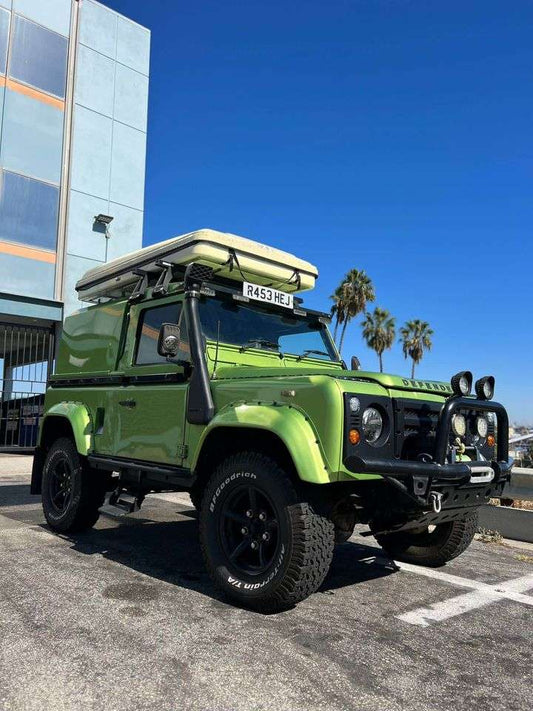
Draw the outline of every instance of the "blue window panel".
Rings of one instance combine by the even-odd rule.
[[[75,102],[110,117],[113,113],[115,70],[115,64],[113,60],[83,45],[79,45],[76,69]]]
[[[106,242],[105,231],[101,225],[95,224],[94,217],[100,213],[113,215],[114,213],[109,211],[109,205],[108,201],[71,190],[69,200],[67,236],[67,244],[66,251],[72,255],[106,261]]]
[[[0,0],[0,6],[4,7],[8,9],[11,9],[12,4],[12,0]]]
[[[150,31],[123,17],[118,17],[117,40],[117,52],[116,57],[117,61],[133,69],[146,75],[149,75],[150,49]]]
[[[0,106],[4,106],[4,101],[5,89],[4,87],[0,87]],[[1,136],[3,117],[3,113],[4,112],[0,111],[0,134]]]
[[[114,121],[110,200],[139,210],[143,210],[144,200],[145,157],[146,147],[146,134]]]
[[[2,286],[2,291],[13,294],[18,294],[35,298],[54,299],[55,264],[6,254],[2,254],[0,261],[0,282]]]
[[[57,239],[59,192],[57,187],[26,177],[2,170],[0,174],[0,239],[46,249],[55,250]]]
[[[0,8],[0,74],[5,75],[6,71],[7,51],[9,39],[9,33],[10,13]]]
[[[110,170],[111,164],[112,120],[76,104],[74,115],[73,141],[72,156],[71,183],[72,189],[105,199],[109,197]]]
[[[9,77],[61,98],[65,97],[68,40],[64,37],[21,17],[15,15],[9,70]]]
[[[109,205],[109,214],[115,217],[109,228],[109,235],[107,251],[107,261],[117,258],[142,247],[143,227],[143,212],[141,211],[110,202]]]
[[[1,167],[49,182],[60,184],[63,135],[63,111],[17,92],[7,89],[3,121]]]
[[[90,0],[86,0],[81,6],[80,11],[80,26],[79,41],[83,44],[113,59],[115,58],[116,50],[117,17],[116,13],[101,5]]]
[[[149,82],[148,77],[120,64],[116,64],[116,71],[115,92],[114,103],[114,118],[119,121],[139,130],[146,132],[147,125],[148,84]]]
[[[47,28],[68,37],[70,30],[71,4],[71,0],[13,0],[13,10]]]

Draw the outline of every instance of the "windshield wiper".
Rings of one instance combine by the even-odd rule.
[[[254,347],[269,348],[274,350],[279,351],[280,347],[278,343],[270,341],[266,339],[258,338],[251,338],[244,344],[240,346],[240,352],[244,352],[248,348]]]
[[[297,357],[297,361],[299,361],[311,354],[316,355],[330,356],[331,355],[327,352],[318,350],[308,349],[301,354]]]

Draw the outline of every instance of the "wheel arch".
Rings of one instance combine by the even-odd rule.
[[[197,478],[196,486],[201,488],[215,465],[220,460],[237,452],[249,450],[258,451],[274,457],[296,480],[316,484],[325,484],[336,480],[328,467],[322,452],[317,436],[308,420],[296,408],[279,405],[259,405],[243,405],[223,411],[217,415],[204,432],[197,449],[192,466]]]
[[[47,452],[54,441],[62,437],[67,437],[73,440],[79,455],[86,456],[91,449],[92,423],[87,407],[81,403],[67,402],[61,402],[51,407],[45,414],[40,426],[38,443],[34,453],[30,492],[34,494],[40,494],[42,483],[42,471]]]

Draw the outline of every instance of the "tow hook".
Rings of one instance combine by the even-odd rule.
[[[430,502],[435,513],[440,513],[442,508],[442,498],[443,496],[441,492],[431,492],[429,496]]]

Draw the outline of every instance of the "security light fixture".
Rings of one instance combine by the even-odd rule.
[[[112,221],[114,219],[113,216],[102,214],[100,213],[94,217],[95,222],[96,222],[103,225],[109,225]]]

